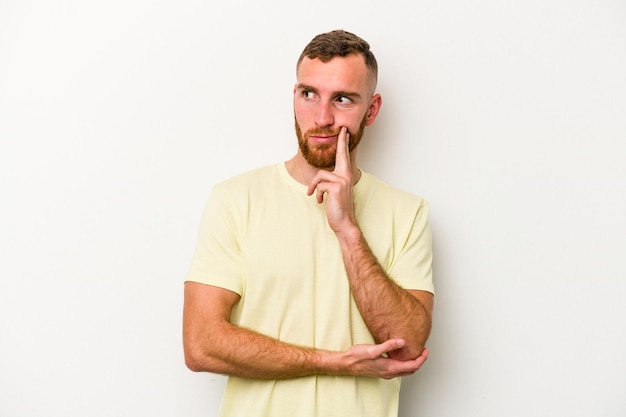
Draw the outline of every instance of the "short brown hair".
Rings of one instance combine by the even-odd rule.
[[[355,54],[363,56],[366,66],[369,70],[373,87],[374,89],[377,81],[378,71],[377,60],[370,49],[370,45],[363,39],[349,32],[342,30],[336,30],[325,33],[315,36],[303,50],[298,60],[296,69],[298,69],[303,59],[306,57],[310,59],[319,59],[323,62],[328,62],[335,57],[345,57],[352,54]]]

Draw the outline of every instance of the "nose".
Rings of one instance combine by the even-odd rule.
[[[334,117],[332,109],[331,104],[327,102],[323,102],[319,104],[316,114],[315,122],[318,127],[324,127],[331,126],[334,122]]]

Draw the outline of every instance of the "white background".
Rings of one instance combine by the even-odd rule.
[[[383,113],[365,136],[360,155],[363,168],[389,182],[425,197],[430,202],[434,237],[437,298],[434,330],[430,341],[431,357],[420,372],[404,381],[401,416],[451,417],[582,416],[623,417],[626,413],[626,220],[626,5],[622,0],[416,1],[217,2],[187,0],[33,1],[0,1],[0,415],[4,417],[63,416],[215,416],[225,380],[221,376],[191,373],[184,366],[181,343],[182,282],[193,250],[202,207],[213,183],[248,169],[290,158],[296,149],[291,101],[297,55],[315,34],[341,27],[368,39],[379,60]]]

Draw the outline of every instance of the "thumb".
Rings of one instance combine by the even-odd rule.
[[[406,345],[406,341],[403,339],[390,339],[376,346],[380,349],[380,353],[379,356],[392,351],[400,349]]]

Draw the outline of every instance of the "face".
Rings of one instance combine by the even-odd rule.
[[[298,82],[294,90],[295,127],[298,140],[300,153],[309,165],[319,169],[330,169],[334,168],[338,134],[341,128],[345,126],[350,134],[350,151],[355,150],[363,135],[365,127],[373,124],[381,104],[380,95],[372,95],[367,69],[362,57],[358,55],[351,55],[347,57],[337,57],[326,63],[319,60],[305,58],[301,63],[297,73]]]

